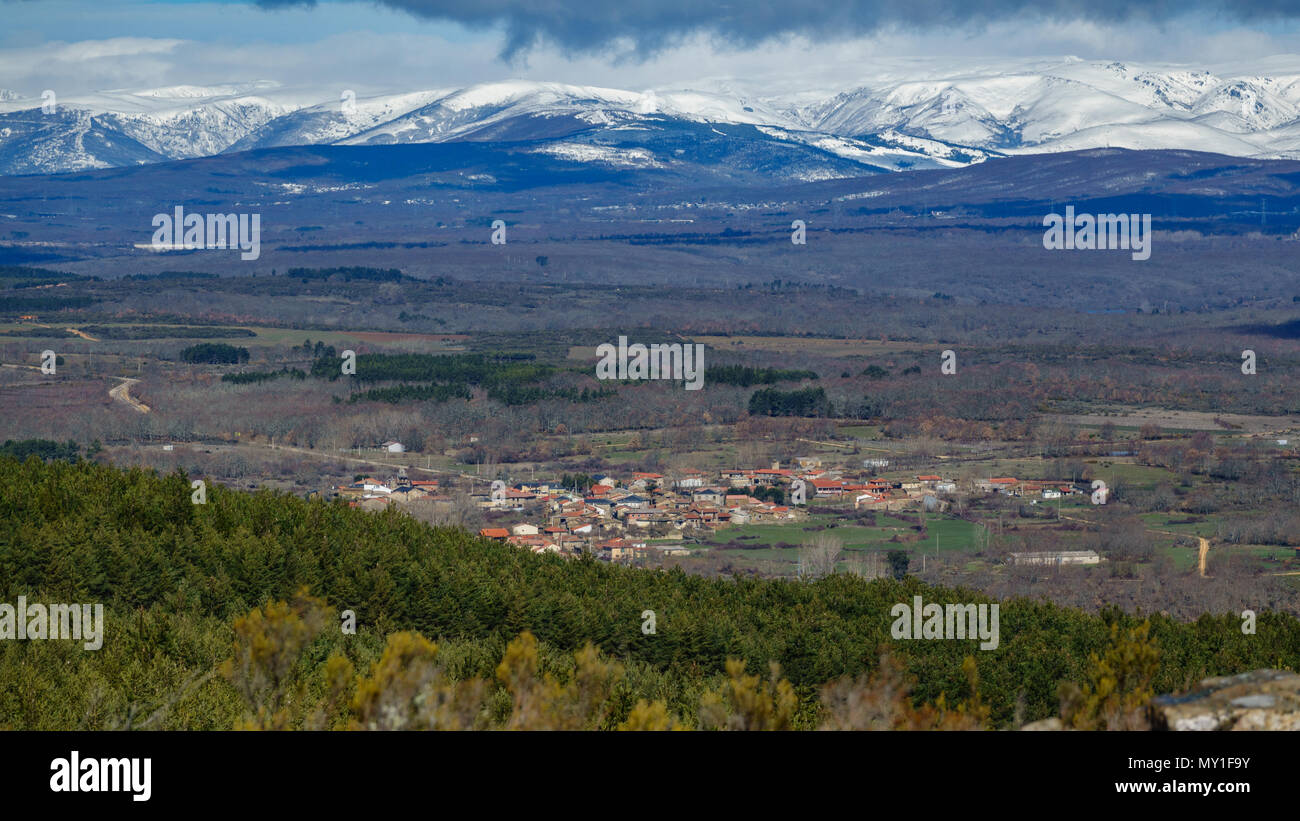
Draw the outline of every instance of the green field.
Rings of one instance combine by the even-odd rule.
[[[1220,517],[1213,516],[1193,517],[1201,519],[1201,521],[1189,524],[1170,524],[1171,519],[1176,520],[1192,518],[1184,514],[1150,513],[1139,514],[1140,519],[1149,527],[1155,530],[1164,530],[1172,533],[1211,538],[1215,535]]]
[[[831,535],[840,540],[846,551],[903,549],[909,551],[933,553],[937,551],[946,552],[973,551],[982,540],[982,528],[964,520],[937,516],[928,518],[926,539],[914,541],[891,541],[895,536],[905,539],[917,533],[908,522],[883,515],[879,516],[879,526],[844,524],[821,531],[808,531],[805,527],[835,523],[839,518],[828,514],[817,514],[804,521],[795,523],[740,525],[718,531],[712,539],[716,542],[738,541],[747,544],[768,546],[742,550],[727,549],[728,553],[756,560],[797,561],[798,548],[780,548],[772,546],[783,543],[802,545],[821,535]]]
[[[856,425],[841,425],[838,429],[839,435],[867,440],[878,440],[883,438],[881,426],[877,425],[873,425],[858,424]]]
[[[1147,488],[1153,488],[1161,483],[1178,484],[1179,480],[1178,475],[1169,470],[1161,467],[1138,465],[1131,462],[1112,460],[1086,460],[1092,471],[1093,477],[1113,484],[1117,481],[1122,481],[1132,486]]]

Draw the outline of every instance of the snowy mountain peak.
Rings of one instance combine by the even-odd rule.
[[[180,85],[167,87],[133,90],[119,90],[105,93],[151,98],[183,100],[204,99],[239,96],[272,90],[280,86],[273,81],[255,81],[250,83],[228,84],[211,86]]]
[[[204,156],[224,152],[293,145],[497,141],[535,141],[545,156],[608,159],[650,168],[673,158],[637,154],[669,126],[706,138],[747,135],[812,147],[829,157],[879,168],[924,167],[981,160],[995,153],[1050,152],[1101,147],[1182,148],[1254,157],[1293,156],[1300,147],[1300,56],[1272,57],[1251,66],[1216,67],[1085,60],[1074,57],[957,66],[912,60],[883,65],[849,87],[765,92],[761,84],[712,79],[692,88],[626,89],[518,79],[449,88],[359,94],[339,89],[289,89],[269,80],[107,91],[58,101],[58,114],[41,110],[42,98],[0,89],[0,173],[30,173]],[[620,144],[618,152],[574,147]],[[647,145],[625,145],[633,134]]]

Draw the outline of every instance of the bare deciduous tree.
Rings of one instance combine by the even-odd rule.
[[[859,551],[852,554],[845,562],[849,572],[867,579],[881,578],[888,574],[883,554],[878,551]]]
[[[818,578],[834,573],[843,550],[842,541],[829,533],[819,533],[803,546],[799,552],[800,572],[803,577]]]

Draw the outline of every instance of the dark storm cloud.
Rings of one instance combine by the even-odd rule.
[[[574,53],[603,51],[619,40],[630,42],[644,56],[693,34],[706,34],[742,47],[787,34],[799,34],[817,38],[839,38],[870,34],[888,25],[916,28],[978,27],[988,23],[1020,20],[1086,20],[1096,23],[1159,22],[1191,14],[1212,15],[1226,21],[1261,22],[1300,17],[1300,0],[1008,0],[734,0],[728,3],[705,0],[375,0],[381,5],[402,10],[421,18],[458,23],[473,28],[501,26],[506,33],[505,56],[517,55],[546,40]],[[315,0],[254,0],[266,8],[315,5]]]

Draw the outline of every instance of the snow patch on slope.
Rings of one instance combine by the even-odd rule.
[[[659,162],[649,150],[637,148],[629,149],[570,142],[560,142],[532,150],[532,153],[544,154],[575,162],[595,162],[615,167],[630,168],[665,168],[664,163]]]

